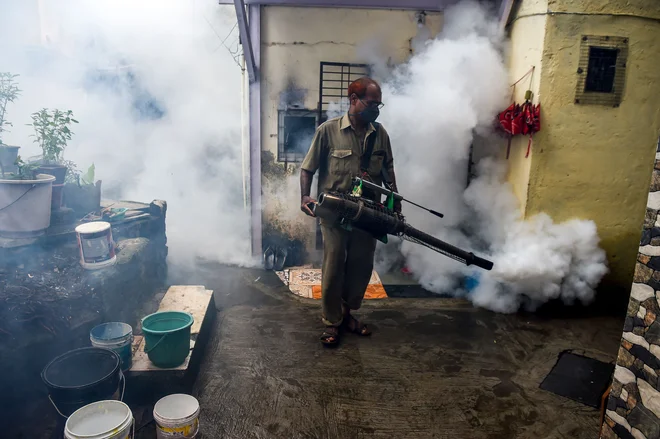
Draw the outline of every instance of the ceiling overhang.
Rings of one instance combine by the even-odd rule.
[[[263,5],[296,6],[319,7],[337,7],[356,8],[379,9],[395,9],[414,10],[441,11],[452,5],[457,3],[461,0],[243,0],[246,5],[256,4]],[[233,0],[218,0],[219,4],[233,4]]]

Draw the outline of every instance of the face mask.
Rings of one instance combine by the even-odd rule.
[[[375,122],[379,115],[380,112],[377,106],[370,106],[361,112],[357,113],[360,118],[366,122],[371,123],[371,122]]]

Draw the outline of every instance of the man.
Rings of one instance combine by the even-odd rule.
[[[381,101],[382,95],[380,87],[374,80],[364,77],[352,82],[347,90],[351,105],[347,114],[327,121],[318,127],[310,148],[301,166],[301,210],[310,216],[315,216],[309,206],[317,201],[309,197],[313,176],[318,171],[318,192],[331,191],[350,192],[352,188],[352,177],[361,176],[381,186],[384,179],[396,190],[393,160],[389,136],[383,127],[375,122],[383,105]],[[321,337],[322,344],[333,346],[339,342],[340,327],[363,336],[370,335],[370,329],[351,315],[351,310],[359,310],[372,274],[376,240],[366,232],[356,229],[349,231],[336,224],[328,223],[322,219],[321,226],[324,246],[322,268],[322,320],[326,327]],[[366,197],[380,201],[380,194],[362,193]],[[370,160],[366,161],[367,151],[371,144],[372,150]],[[395,210],[400,211],[400,203],[396,203]]]

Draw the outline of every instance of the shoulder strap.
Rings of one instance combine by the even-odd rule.
[[[361,164],[360,166],[362,171],[365,172],[368,170],[375,142],[378,135],[380,124],[376,122],[371,123],[375,127],[375,131],[367,140],[366,149],[364,154],[361,159]]]

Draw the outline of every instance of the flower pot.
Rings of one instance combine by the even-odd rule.
[[[10,238],[23,238],[41,236],[50,225],[52,188],[55,177],[50,175],[38,174],[35,180],[16,180],[0,179],[0,236]]]
[[[64,185],[66,174],[68,169],[65,165],[51,164],[45,164],[40,166],[37,170],[37,173],[48,174],[56,177],[54,184],[60,185]]]
[[[52,187],[51,210],[57,210],[61,208],[63,203],[64,184],[53,184]]]
[[[67,207],[73,209],[77,217],[80,218],[91,212],[96,212],[100,211],[101,205],[101,180],[98,180],[95,185],[79,185],[75,183],[67,183],[64,187],[64,202]]]
[[[16,146],[0,145],[0,163],[5,173],[17,173],[18,169],[15,163],[18,156],[18,150],[21,148]]]

